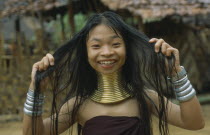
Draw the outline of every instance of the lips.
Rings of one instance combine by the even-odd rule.
[[[107,61],[100,61],[97,63],[105,65],[110,65],[116,62],[115,60],[111,60]]]
[[[101,60],[103,61],[98,61],[98,62],[102,68],[108,69],[113,67],[116,62],[116,60]]]

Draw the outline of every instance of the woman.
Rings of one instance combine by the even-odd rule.
[[[161,134],[168,135],[168,123],[185,129],[196,130],[205,127],[200,105],[195,94],[195,91],[189,81],[184,67],[180,66],[179,57],[179,51],[171,46],[162,39],[153,38],[150,40],[142,33],[124,23],[120,17],[116,14],[111,12],[104,12],[104,13],[93,15],[88,21],[85,27],[68,42],[62,46],[52,55],[48,54],[40,61],[33,65],[31,78],[32,79],[24,107],[23,134],[42,134],[46,135],[51,134],[61,134],[77,121],[82,127],[82,135],[103,135],[107,134],[122,135],[152,135],[151,118],[151,113],[159,118],[159,129]],[[53,94],[52,109],[52,117],[42,120],[42,108],[44,97],[44,89],[40,87],[41,81],[47,77],[51,81]],[[174,92],[181,105],[173,104],[164,97],[164,94],[169,95]]]

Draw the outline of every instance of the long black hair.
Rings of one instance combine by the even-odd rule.
[[[122,69],[122,75],[125,85],[127,91],[137,99],[139,106],[140,114],[144,131],[144,135],[152,135],[151,116],[147,100],[149,100],[156,107],[156,111],[158,111],[159,123],[159,130],[162,135],[167,135],[168,131],[166,109],[164,98],[164,94],[168,95],[172,94],[167,80],[167,71],[171,72],[174,66],[174,57],[167,57],[169,70],[166,69],[166,57],[161,53],[155,53],[154,48],[154,44],[149,43],[149,39],[146,35],[125,23],[120,16],[112,12],[106,12],[97,14],[90,17],[83,29],[79,32],[69,41],[56,50],[53,55],[55,60],[55,65],[49,67],[46,71],[42,72],[37,71],[35,78],[35,95],[40,94],[40,83],[45,77],[49,77],[52,82],[52,89],[53,97],[51,114],[57,116],[52,118],[52,133],[58,135],[58,119],[61,106],[74,96],[75,100],[73,111],[69,112],[70,117],[69,126],[76,122],[76,115],[82,103],[93,94],[97,87],[97,77],[96,72],[89,64],[87,58],[87,52],[86,43],[90,31],[99,24],[105,24],[117,33],[121,35],[126,45],[126,61]],[[152,88],[157,92],[160,105],[157,107],[147,94],[145,89]],[[36,116],[33,119],[33,126],[35,127]],[[33,133],[35,133],[35,129],[33,127]]]

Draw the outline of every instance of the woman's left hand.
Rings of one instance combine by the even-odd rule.
[[[153,38],[149,40],[149,43],[155,43],[155,47],[153,48],[155,48],[155,52],[157,53],[161,50],[162,53],[166,56],[171,56],[171,54],[174,54],[176,60],[175,63],[175,68],[177,69],[174,69],[178,72],[182,71],[181,70],[179,56],[179,50],[175,48],[174,48],[167,43],[162,39]],[[175,73],[175,72],[176,71],[172,72]]]

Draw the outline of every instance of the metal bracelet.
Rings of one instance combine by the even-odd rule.
[[[26,103],[31,106],[33,106],[35,103],[35,106],[42,106],[44,103],[44,101],[40,102],[33,102],[28,99],[26,99]]]
[[[33,114],[36,116],[41,116],[42,115],[42,111],[31,111],[27,109],[26,110],[25,106],[23,110],[25,114],[29,116],[33,116]]]
[[[27,95],[30,95],[31,97],[35,97],[35,95],[34,91],[33,91],[29,89]],[[38,94],[36,97],[42,98],[46,97],[42,94]]]
[[[187,82],[188,79],[187,74],[185,77],[179,80],[172,82],[172,84],[177,85],[179,85]]]
[[[177,75],[172,76],[171,81],[172,79],[172,82],[179,80],[185,76],[186,74],[187,76],[187,73],[184,67],[183,66],[179,66],[181,67],[181,71],[176,74]]]
[[[34,99],[27,96],[27,98],[29,101],[38,103],[39,102],[43,102],[45,100],[41,99]]]
[[[192,91],[193,88],[191,84],[187,89],[183,91],[178,93],[177,91],[176,94],[179,98],[180,97],[184,96],[188,94]]]
[[[177,100],[181,101],[179,102],[184,102],[189,100],[193,98],[196,94],[196,90],[195,92],[194,87],[190,93],[186,95],[181,97],[177,97]]]
[[[35,97],[30,95],[31,94],[27,93],[27,98],[29,98],[32,102],[35,98]],[[36,97],[36,102],[37,101],[39,101],[40,99],[40,101],[45,99],[43,98],[45,97]]]
[[[33,111],[33,106],[29,105],[26,103],[24,103],[24,108],[26,108],[28,110]],[[34,110],[39,111],[43,110],[42,109],[42,106],[35,106]]]
[[[179,88],[175,88],[174,91],[176,92],[180,92],[186,90],[191,84],[189,80],[187,82],[180,87]]]

